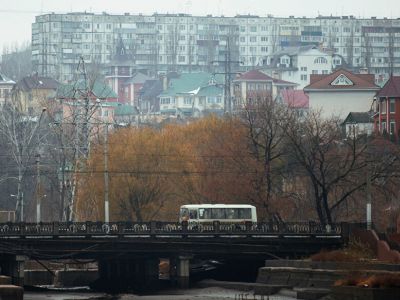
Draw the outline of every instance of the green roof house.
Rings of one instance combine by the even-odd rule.
[[[166,90],[165,90],[159,95],[160,113],[181,116],[187,116],[198,117],[210,113],[222,114],[224,110],[224,96],[223,77],[204,72],[200,72],[198,73],[182,73],[179,77],[171,79]]]

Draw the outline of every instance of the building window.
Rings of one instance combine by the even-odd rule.
[[[386,133],[387,131],[386,127],[386,123],[384,120],[381,124],[381,131],[382,133]]]
[[[257,26],[250,26],[250,32],[257,32]]]
[[[395,113],[395,99],[390,99],[390,113]]]
[[[246,42],[246,41],[245,37],[240,37],[240,42]]]
[[[192,99],[189,97],[185,97],[184,100],[184,104],[187,105],[191,105],[192,103]]]
[[[307,81],[307,76],[308,75],[304,74],[302,75],[301,76],[301,80],[303,81]]]
[[[390,121],[390,132],[391,136],[393,134],[395,134],[395,130],[396,126],[395,121]]]
[[[328,74],[328,70],[322,70],[322,74],[326,74],[324,75]]]
[[[261,38],[261,42],[268,42],[268,37],[266,36],[262,36]]]
[[[185,56],[179,56],[178,59],[179,62],[185,62]]]
[[[312,70],[312,74],[318,74],[318,70]]]
[[[171,103],[170,98],[160,98],[160,104],[170,104]]]
[[[257,37],[250,37],[250,42],[254,43],[255,42],[257,41]]]
[[[381,114],[386,114],[386,102],[384,99],[382,102],[381,100],[380,106],[381,106],[380,108]]]
[[[307,67],[301,67],[301,71],[307,71]]]
[[[328,62],[326,58],[322,57],[319,57],[315,59],[314,62],[316,64],[327,64]]]
[[[268,47],[262,46],[261,48],[261,52],[268,52]]]

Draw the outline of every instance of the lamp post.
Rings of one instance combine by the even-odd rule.
[[[107,119],[106,122],[103,122],[104,126],[104,146],[103,150],[104,160],[104,221],[105,223],[109,223],[109,183],[108,162],[108,128],[109,124]],[[96,103],[100,106],[101,110],[100,111],[101,117],[103,117],[103,106],[100,100],[101,99],[96,99]]]
[[[108,123],[105,123],[104,142],[104,182],[105,186],[104,187],[104,199],[105,219],[105,223],[109,223],[109,190],[108,161]]]

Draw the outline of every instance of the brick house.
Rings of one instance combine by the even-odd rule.
[[[392,140],[399,141],[400,135],[399,128],[400,130],[400,76],[391,76],[387,82],[377,94],[374,103],[374,126],[375,132],[382,134],[388,134]]]

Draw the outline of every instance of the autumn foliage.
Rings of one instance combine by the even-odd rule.
[[[177,220],[179,205],[191,203],[257,203],[257,197],[252,186],[259,166],[249,153],[247,146],[245,129],[238,120],[209,117],[184,126],[173,124],[160,129],[130,127],[117,130],[109,135],[108,154],[109,182],[109,194],[111,213],[111,220],[129,220],[146,221],[154,219],[161,220]],[[86,171],[82,174],[79,182],[76,215],[80,220],[102,220],[104,208],[104,144],[94,146],[88,162]]]

